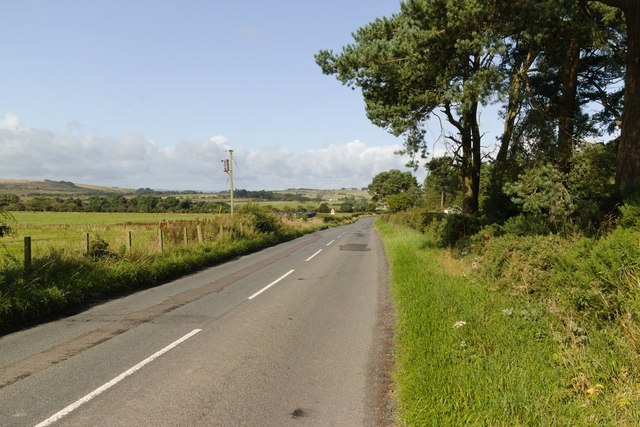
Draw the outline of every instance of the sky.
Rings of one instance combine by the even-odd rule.
[[[114,187],[177,190],[219,191],[229,187],[220,161],[228,157],[227,149],[234,150],[234,187],[248,190],[299,188],[357,188],[367,186],[377,173],[395,168],[403,170],[408,158],[393,154],[402,147],[402,140],[371,124],[366,117],[362,95],[321,72],[313,57],[321,49],[339,50],[353,41],[351,33],[377,18],[399,12],[400,0],[247,1],[191,0],[1,0],[0,15],[0,178],[61,180]],[[417,171],[419,182],[424,178],[424,170]]]

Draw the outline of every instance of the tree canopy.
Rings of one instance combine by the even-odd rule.
[[[465,214],[478,212],[481,191],[489,192],[488,199],[500,202],[509,198],[504,183],[516,181],[523,169],[547,164],[564,174],[571,173],[576,148],[586,141],[618,133],[615,185],[619,194],[626,195],[640,188],[640,29],[640,0],[542,0],[533,2],[429,0],[407,0],[402,2],[398,14],[377,19],[352,33],[354,41],[338,53],[328,50],[317,52],[316,61],[325,74],[332,75],[344,84],[362,91],[367,116],[375,124],[404,139],[404,153],[411,154],[414,167],[434,141],[426,140],[426,128],[431,118],[438,118],[442,125],[441,134],[460,174]],[[484,141],[479,116],[483,106],[493,103],[502,105],[503,133],[492,152],[491,142]],[[493,162],[487,188],[481,189],[482,163]]]
[[[401,194],[413,189],[418,189],[418,184],[416,178],[409,172],[403,172],[397,169],[393,169],[393,170],[382,172],[376,175],[368,186],[368,190],[374,201],[384,201],[390,196]]]

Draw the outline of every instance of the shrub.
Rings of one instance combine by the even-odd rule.
[[[521,214],[516,216],[515,216],[508,219],[501,228],[504,234],[510,234],[518,236],[535,235],[546,235],[552,232],[546,219],[536,215],[529,215]]]
[[[14,233],[14,227],[11,225],[15,223],[13,216],[3,211],[1,206],[0,209],[0,237],[6,236],[10,235]]]
[[[239,210],[239,213],[245,215],[249,225],[258,233],[276,233],[282,230],[283,225],[279,218],[274,213],[270,212],[256,204],[248,203]]]
[[[514,184],[505,184],[505,191],[516,205],[520,206],[522,213],[545,220],[552,231],[559,231],[566,225],[576,209],[574,197],[569,191],[565,182],[566,178],[562,172],[550,165],[542,165],[530,169],[520,175],[518,181]]]
[[[553,270],[557,264],[559,258],[566,249],[567,241],[557,236],[529,236],[521,237],[510,235],[493,238],[483,245],[483,252],[479,256],[477,263],[480,272],[486,279],[513,294],[529,294],[538,293],[547,288],[553,274]]]
[[[640,201],[633,201],[635,202],[627,203],[620,207],[621,217],[619,223],[620,226],[626,228],[634,227],[640,230]]]
[[[109,251],[109,246],[108,242],[99,236],[96,236],[91,240],[89,249],[87,254],[91,259],[97,260],[104,257],[111,256],[116,256],[113,252]]]
[[[452,247],[466,243],[469,238],[480,230],[481,225],[479,219],[475,217],[470,217],[458,214],[450,214],[445,217],[443,226],[440,237],[442,245],[448,247]]]

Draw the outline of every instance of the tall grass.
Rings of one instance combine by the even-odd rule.
[[[449,256],[427,236],[409,228],[379,221],[377,225],[383,239],[390,264],[394,298],[397,309],[397,363],[396,372],[399,424],[408,426],[479,425],[495,426],[540,425],[594,425],[614,422],[606,414],[584,411],[579,400],[574,399],[569,386],[573,374],[559,355],[554,335],[553,319],[543,305],[533,299],[515,298],[473,278],[464,263]]]
[[[509,235],[494,237],[483,243],[476,256],[477,274],[517,300],[524,296],[537,299],[553,319],[557,359],[570,374],[566,386],[571,399],[580,403],[581,410],[599,425],[640,425],[640,229],[620,227],[597,240],[588,238],[563,239],[556,236],[531,236],[519,238]]]

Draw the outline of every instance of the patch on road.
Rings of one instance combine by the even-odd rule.
[[[370,251],[371,249],[365,244],[359,244],[349,243],[351,244],[339,245],[340,250],[345,251]]]
[[[306,414],[305,410],[300,408],[297,408],[290,414],[292,418],[300,418],[305,416]]]

